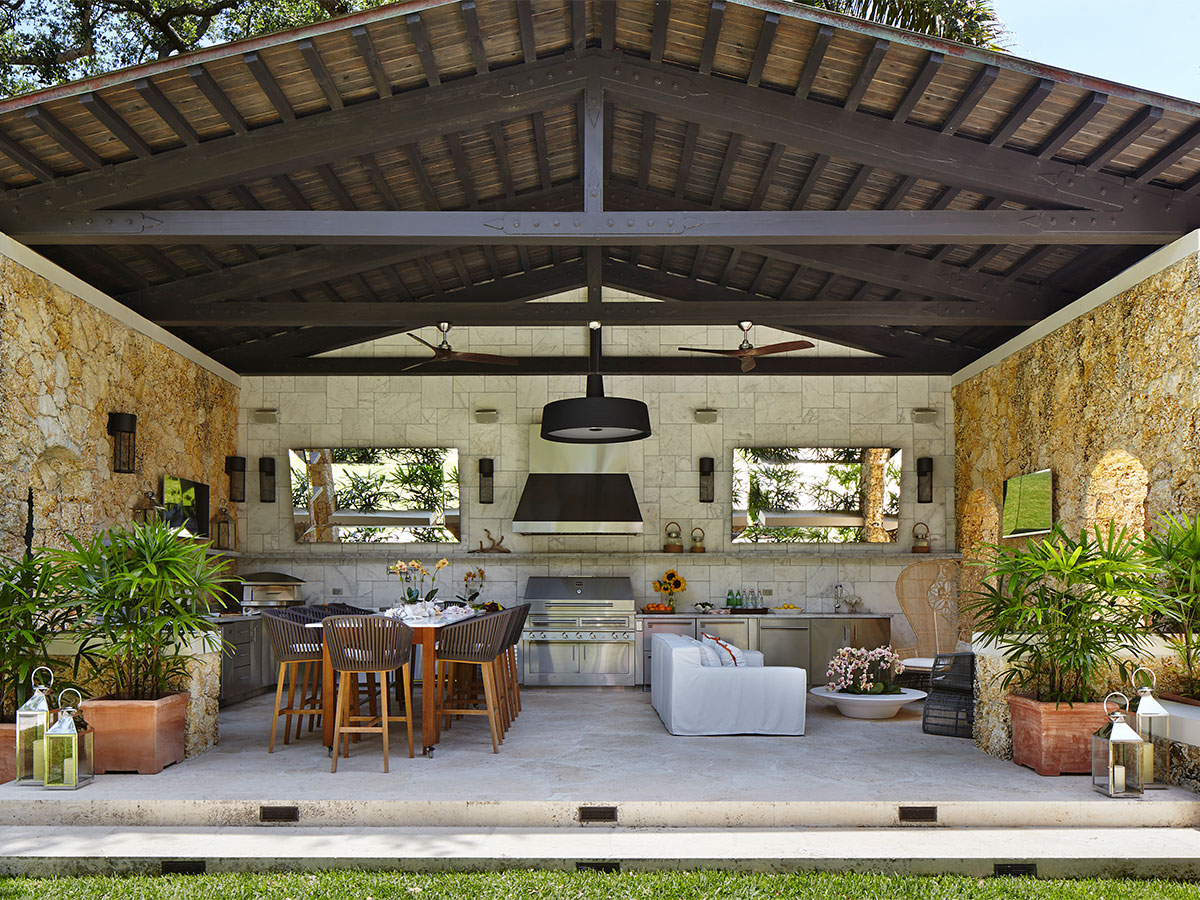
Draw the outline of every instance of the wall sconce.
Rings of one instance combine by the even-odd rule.
[[[922,457],[916,459],[917,483],[917,503],[933,503],[933,459],[929,457]]]
[[[260,485],[260,502],[267,503],[276,503],[276,460],[271,457],[264,457],[259,459]]]
[[[490,504],[494,502],[494,460],[490,458],[479,458],[479,503],[484,504]]]
[[[137,417],[133,414],[117,412],[110,412],[108,417],[107,432],[113,439],[113,473],[134,473],[136,458],[135,438]]]
[[[213,545],[216,550],[235,551],[237,547],[237,528],[236,523],[228,512],[227,507],[222,506],[210,522],[210,534],[213,539]]]
[[[238,456],[227,456],[225,462],[225,470],[229,477],[229,498],[231,502],[245,502],[245,484],[246,458]]]
[[[694,410],[694,419],[697,424],[715,424],[718,420],[718,412],[716,409],[707,407]]]
[[[707,503],[714,502],[715,491],[714,458],[710,457],[700,457],[699,462],[699,501]]]
[[[498,422],[499,418],[499,411],[493,408],[481,408],[474,411],[474,419],[476,423],[483,424],[493,424]]]

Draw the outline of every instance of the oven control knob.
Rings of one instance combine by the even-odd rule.
[[[588,638],[593,640],[597,637],[596,636],[594,632],[593,633],[589,633]]]
[[[578,640],[582,639],[582,634],[580,633],[576,633],[575,635],[575,639]]]

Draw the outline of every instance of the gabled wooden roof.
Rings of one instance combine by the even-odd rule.
[[[747,318],[882,354],[836,364],[857,370],[952,372],[1170,239],[1200,225],[1200,108],[1196,104],[775,0],[461,0],[411,0],[309,27],[173,58],[0,102],[0,227],[210,354],[242,372],[390,371],[388,360],[310,359],[312,354],[445,319],[455,323],[732,322]],[[530,304],[523,302],[589,284],[596,303],[601,283],[669,301],[665,304]],[[674,359],[621,361],[627,371],[722,371],[723,360]],[[763,372],[830,371],[828,360],[764,360]],[[580,371],[584,360],[523,360],[523,371]]]

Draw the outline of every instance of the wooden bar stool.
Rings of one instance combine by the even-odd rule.
[[[331,665],[338,677],[331,772],[336,772],[339,754],[349,755],[350,735],[379,732],[382,736],[385,773],[389,771],[389,723],[406,722],[409,756],[414,757],[414,747],[410,661],[412,655],[413,633],[411,628],[398,620],[372,615],[331,616],[322,621],[325,642]],[[381,714],[360,715],[350,709],[358,706],[358,677],[363,674],[378,677],[384,687]],[[386,689],[388,673],[399,672],[402,679],[405,716],[391,716],[389,694]]]
[[[433,697],[437,719],[453,715],[484,715],[488,717],[494,754],[498,752],[498,747],[502,737],[500,721],[501,710],[498,659],[504,649],[512,611],[506,610],[481,616],[444,626],[438,634],[437,661]],[[479,665],[484,691],[485,709],[481,710],[460,700],[460,705],[454,706],[450,689],[455,679],[455,668],[460,665]]]
[[[509,699],[509,719],[515,719],[521,710],[521,703],[519,682],[520,676],[516,648],[524,628],[530,608],[530,604],[521,604],[511,609],[512,618],[503,656],[503,670],[507,680],[507,695]]]
[[[289,744],[291,719],[296,716],[296,736],[299,737],[304,715],[310,717],[310,732],[314,719],[321,716],[320,691],[320,677],[322,658],[322,639],[320,631],[307,628],[296,617],[264,611],[261,618],[279,665],[275,704],[268,753],[273,753],[279,717],[285,717],[284,744]],[[285,686],[289,688],[286,708],[282,703]],[[299,686],[301,695],[300,706],[296,706],[296,691]]]

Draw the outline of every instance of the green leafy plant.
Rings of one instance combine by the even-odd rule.
[[[1149,603],[1156,626],[1182,663],[1185,693],[1194,697],[1200,694],[1200,517],[1162,515],[1142,541],[1141,549],[1153,570],[1153,580],[1148,590]]]
[[[70,611],[62,601],[64,573],[45,552],[39,551],[16,558],[0,558],[0,720],[10,720],[16,709],[26,701],[32,692],[30,677],[36,667],[49,665],[51,661],[47,651],[48,642],[63,626]]]
[[[972,564],[987,568],[983,585],[963,607],[975,621],[975,629],[1005,654],[1009,667],[1002,678],[1003,686],[1043,701],[1068,704],[1098,700],[1104,674],[1115,661],[1126,678],[1132,662],[1117,660],[1120,653],[1136,653],[1148,643],[1150,635],[1143,621],[1150,565],[1141,553],[1138,540],[1111,523],[1106,530],[1098,526],[1074,539],[1058,525],[1044,538],[1019,547],[988,545],[991,557]]]
[[[161,522],[101,533],[85,543],[71,536],[69,550],[53,552],[67,572],[66,582],[80,613],[73,630],[78,642],[75,671],[86,665],[90,674],[109,685],[114,699],[157,699],[181,687],[186,682],[189,644],[198,637],[214,650],[220,646],[219,628],[208,616],[211,602],[234,579],[226,574],[227,561],[207,555],[208,543],[192,540]]]

